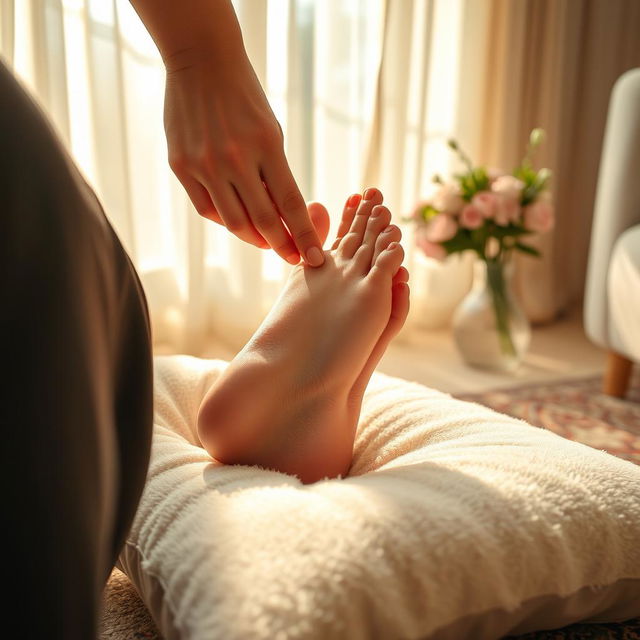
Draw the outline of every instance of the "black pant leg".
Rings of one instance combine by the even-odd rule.
[[[5,382],[0,385],[0,420],[4,434],[2,476],[6,506],[4,517],[9,538],[3,563],[11,582],[7,607],[13,618],[27,620],[29,638],[95,638],[103,586],[126,535],[141,494],[148,465],[152,418],[152,366],[149,324],[144,294],[133,268],[94,195],[66,153],[44,117],[7,69],[0,63],[0,339]]]

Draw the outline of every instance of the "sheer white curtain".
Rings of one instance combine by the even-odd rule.
[[[156,48],[127,0],[0,0],[0,48],[5,59],[36,95],[104,203],[108,215],[142,276],[152,315],[155,342],[183,352],[198,353],[213,334],[237,346],[254,329],[271,306],[289,269],[277,257],[242,244],[217,225],[199,218],[167,166],[162,118],[164,71]],[[460,79],[482,63],[471,52],[483,20],[474,0],[235,0],[249,54],[284,131],[289,161],[305,197],[326,203],[333,217],[333,229],[347,194],[371,185],[381,186],[398,222],[428,190],[431,174],[448,170],[450,159],[444,143],[451,134],[462,134],[473,152],[475,124],[472,109],[464,99],[474,87]],[[430,325],[445,323],[452,308],[468,287],[469,267],[456,259],[444,267],[410,254],[414,275],[414,321]]]

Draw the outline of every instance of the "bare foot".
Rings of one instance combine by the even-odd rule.
[[[255,464],[298,476],[304,483],[346,474],[350,466],[355,435],[363,394],[370,377],[392,338],[404,324],[409,306],[408,272],[400,266],[404,256],[399,229],[390,224],[390,214],[378,190],[370,188],[357,208],[346,205],[337,238],[322,267],[316,268],[297,265],[275,306],[251,340],[232,362],[204,399],[198,417],[198,431],[202,444],[215,459],[228,464]],[[326,233],[328,218],[325,208],[315,203],[309,207],[317,227]]]

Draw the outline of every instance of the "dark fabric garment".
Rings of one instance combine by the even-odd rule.
[[[2,487],[5,540],[3,566],[8,588],[7,615],[24,625],[24,638],[96,638],[103,587],[131,524],[143,488],[149,460],[152,419],[152,362],[149,320],[143,290],[134,269],[95,196],[78,171],[44,117],[7,68],[0,64],[0,337],[3,380],[0,384],[0,423],[2,427]]]

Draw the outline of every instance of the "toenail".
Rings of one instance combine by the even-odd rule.
[[[365,200],[369,200],[373,198],[376,194],[377,190],[373,188],[368,188],[364,193],[364,198]]]
[[[360,202],[361,198],[360,194],[353,194],[349,199],[347,203],[348,208],[349,207],[356,207]]]

